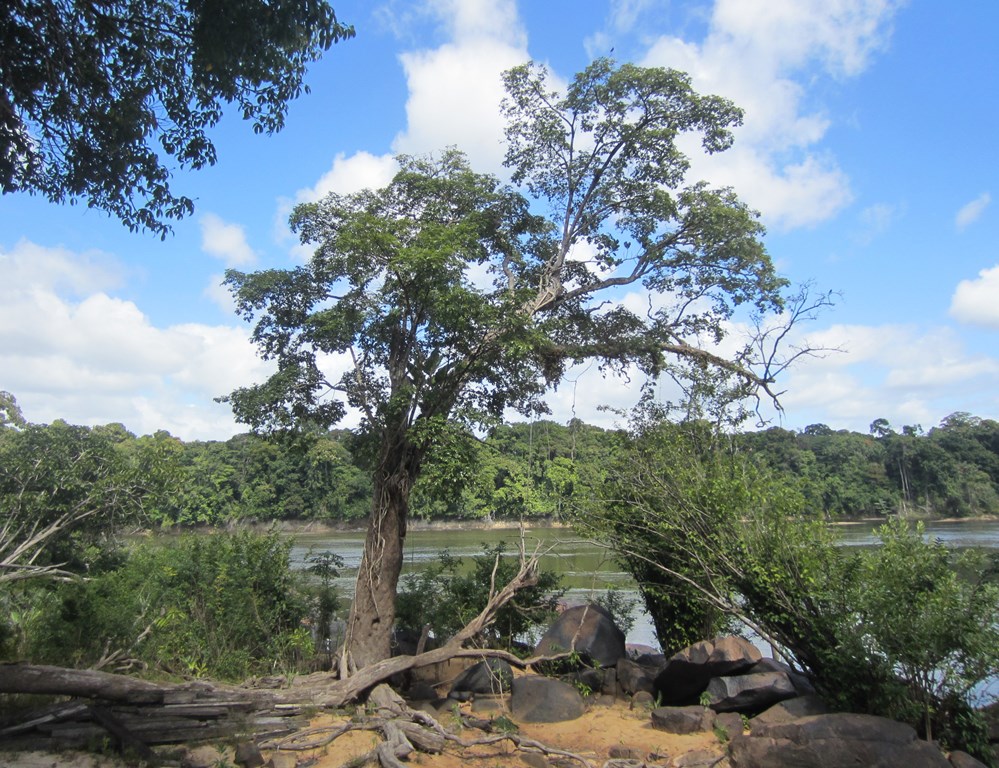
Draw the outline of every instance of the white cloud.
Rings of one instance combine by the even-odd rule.
[[[745,110],[745,125],[736,130],[736,147],[718,156],[702,160],[697,155],[690,175],[733,187],[750,205],[760,210],[769,225],[787,229],[813,225],[834,215],[852,200],[848,179],[833,159],[812,149],[824,136],[830,124],[829,117],[806,105],[803,83],[815,75],[815,68],[833,77],[856,75],[864,69],[873,53],[883,47],[889,35],[891,18],[900,4],[886,0],[717,0],[704,42],[696,44],[665,35],[652,43],[642,63],[688,71],[698,91],[726,96]]]
[[[242,267],[254,264],[257,260],[257,256],[246,240],[245,230],[238,224],[227,223],[218,216],[211,213],[206,213],[201,217],[200,222],[202,242],[201,247],[207,253],[222,260],[227,267]]]
[[[999,267],[998,265],[980,271],[977,279],[961,281],[956,288],[951,301],[950,315],[961,322],[991,328],[999,328]]]
[[[434,0],[430,5],[449,34],[451,41],[437,48],[408,52],[400,57],[408,81],[409,95],[406,106],[407,126],[393,141],[393,151],[411,154],[433,153],[453,144],[466,152],[475,168],[496,173],[501,172],[503,155],[503,121],[498,107],[505,93],[501,79],[501,72],[527,60],[526,38],[513,1],[491,2],[485,0]]]
[[[808,334],[809,339],[815,346],[836,347],[843,351],[822,358],[802,360],[791,372],[784,383],[788,391],[782,399],[788,423],[797,427],[820,420],[834,427],[864,431],[875,418],[883,417],[895,424],[913,424],[934,425],[947,415],[958,410],[986,413],[994,412],[999,403],[991,394],[999,384],[999,358],[969,354],[953,329],[940,327],[925,329],[904,325],[870,326],[837,324]]]
[[[361,151],[349,156],[342,153],[337,154],[330,168],[317,182],[313,187],[300,190],[296,193],[296,202],[312,202],[320,200],[332,192],[345,195],[355,193],[365,189],[377,189],[388,186],[399,167],[391,155],[376,155]]]
[[[984,192],[975,199],[963,206],[957,213],[955,217],[955,226],[958,231],[963,231],[971,224],[977,221],[991,202],[991,197],[988,192]]]
[[[185,439],[225,437],[245,429],[235,424],[227,407],[216,404],[211,399],[236,387],[263,380],[271,366],[259,360],[244,328],[190,324],[155,327],[137,305],[109,293],[116,286],[115,267],[62,249],[47,249],[24,241],[8,253],[0,252],[0,388],[14,392],[30,421],[47,422],[57,418],[88,425],[116,421],[141,434],[163,428]]]

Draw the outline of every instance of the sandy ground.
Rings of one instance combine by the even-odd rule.
[[[724,754],[725,747],[712,732],[680,736],[657,731],[651,727],[648,709],[631,710],[626,702],[620,700],[611,705],[594,704],[580,719],[560,723],[521,725],[517,733],[521,738],[534,740],[550,748],[576,754],[584,758],[595,768],[599,768],[610,758],[612,747],[632,750],[631,756],[663,766],[673,765],[678,756],[704,751],[717,755]],[[448,746],[443,754],[414,753],[407,763],[420,768],[462,768],[466,766],[488,768],[523,767],[528,765],[509,741],[498,744],[464,749],[457,745]],[[283,763],[275,761],[276,765],[292,766],[296,764],[316,768],[340,768],[373,749],[381,740],[376,734],[362,731],[351,731],[336,739],[332,744],[308,751],[284,752]],[[5,753],[0,745],[0,766],[15,768],[122,768],[128,764],[112,757],[73,752],[59,753],[37,752]],[[233,766],[233,750],[202,746],[199,751],[206,765]],[[346,718],[322,714],[311,723],[317,739],[347,722]],[[484,736],[481,730],[457,727],[455,718],[450,713],[439,716],[443,725],[466,741]],[[549,763],[567,767],[581,763],[553,755]],[[276,753],[264,751],[265,760]]]

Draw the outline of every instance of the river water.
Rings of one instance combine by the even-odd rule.
[[[559,572],[567,589],[565,599],[570,605],[585,602],[613,588],[626,598],[634,601],[633,615],[634,623],[627,642],[657,647],[654,629],[642,603],[634,581],[615,561],[612,554],[598,544],[583,538],[568,528],[532,527],[525,530],[525,547],[529,553],[541,546],[546,553],[542,559],[542,567]],[[416,572],[435,560],[441,550],[446,549],[455,557],[468,558],[482,554],[484,549],[505,542],[510,552],[516,553],[521,533],[517,529],[435,530],[411,530],[407,536],[403,574]],[[296,533],[291,554],[293,566],[303,568],[308,553],[328,551],[343,558],[345,567],[337,584],[343,596],[350,598],[363,546],[364,532]],[[928,537],[940,539],[949,546],[999,549],[999,521],[928,522],[925,527]],[[862,522],[837,526],[843,544],[847,546],[869,546],[876,542],[875,530],[880,523]]]

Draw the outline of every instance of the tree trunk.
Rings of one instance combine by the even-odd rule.
[[[347,666],[341,665],[341,675],[345,676],[351,667],[361,668],[390,657],[397,587],[403,560],[410,494],[418,469],[418,461],[413,450],[406,444],[383,450],[383,458],[374,474],[372,510],[367,530],[364,548],[355,585],[355,592],[347,629],[345,644]]]

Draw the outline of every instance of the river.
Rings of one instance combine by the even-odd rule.
[[[582,603],[613,588],[635,603],[633,614],[634,624],[628,638],[628,642],[658,647],[654,630],[630,575],[622,571],[610,552],[593,542],[583,538],[568,528],[533,527],[526,530],[525,544],[529,553],[538,545],[545,549],[542,565],[559,573],[567,590],[565,599],[571,604]],[[465,530],[443,529],[424,530],[416,529],[407,534],[404,574],[414,572],[432,562],[440,550],[447,549],[456,557],[465,558],[481,555],[484,548],[506,542],[512,552],[516,551],[520,535],[518,529],[487,529]],[[328,551],[343,558],[345,566],[337,585],[345,597],[350,597],[363,546],[364,532],[296,533],[291,554],[293,566],[301,568],[310,549],[316,552]],[[943,540],[948,546],[999,549],[999,521],[974,521],[932,522],[926,524],[927,536]],[[847,546],[870,546],[876,541],[875,530],[879,523],[861,522],[837,526],[843,544]]]

